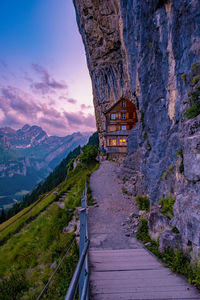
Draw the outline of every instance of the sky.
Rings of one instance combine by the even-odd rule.
[[[75,15],[75,11],[72,0],[0,0],[0,127],[4,127],[8,126],[18,130],[25,124],[41,126],[49,135],[53,135],[64,136],[79,131],[95,131],[96,129],[93,106],[91,81],[87,67],[84,47],[78,29]]]

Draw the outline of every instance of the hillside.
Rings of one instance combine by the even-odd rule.
[[[76,156],[78,163],[74,169],[72,159],[65,167],[65,180],[60,181],[59,184],[47,193],[40,195],[36,202],[23,210],[7,221],[0,225],[0,241],[1,245],[0,254],[0,299],[4,300],[11,299],[36,299],[45,284],[62,258],[71,243],[74,233],[70,233],[65,229],[72,218],[75,212],[76,207],[80,205],[82,193],[85,183],[93,172],[98,168],[98,164],[95,159],[97,152],[97,147],[89,144],[82,149],[82,153]],[[73,244],[72,248],[44,297],[44,299],[63,299],[73,273],[78,258],[78,254],[76,244]],[[90,189],[88,189],[88,200],[90,205],[91,199]],[[59,165],[56,172],[59,175]],[[60,167],[62,173],[63,163]]]
[[[0,207],[14,203],[14,201],[22,199],[22,197],[34,188],[36,184],[45,178],[61,161],[68,153],[79,145],[82,146],[87,142],[89,136],[88,134],[74,133],[71,135],[65,137],[49,136],[47,134],[41,127],[35,126],[24,125],[21,129],[17,130],[8,127],[0,128]]]

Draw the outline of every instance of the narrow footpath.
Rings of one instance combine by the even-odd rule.
[[[123,225],[130,214],[138,211],[133,199],[122,193],[122,184],[117,176],[118,168],[115,162],[106,161],[101,164],[99,170],[92,174],[90,183],[94,198],[97,204],[89,208],[88,215],[88,221],[90,242],[89,257],[90,279],[90,300],[116,300],[120,299],[124,300],[135,299],[160,299],[200,299],[200,294],[193,286],[189,285],[185,279],[173,273],[161,263],[158,259],[143,248],[142,244],[138,242],[134,236],[126,236]]]

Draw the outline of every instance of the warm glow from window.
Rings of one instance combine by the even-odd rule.
[[[120,139],[120,145],[126,145],[126,139],[124,138],[125,139]]]
[[[116,139],[110,139],[109,141],[109,145],[112,146],[116,146],[117,144],[117,143]]]

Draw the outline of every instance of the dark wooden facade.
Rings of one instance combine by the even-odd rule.
[[[127,140],[129,133],[130,130],[136,125],[137,121],[136,107],[134,103],[133,104],[130,100],[122,98],[124,99],[121,99],[116,103],[105,113],[106,121],[106,135],[105,133],[106,141],[106,148],[108,152],[126,152],[127,150]]]

